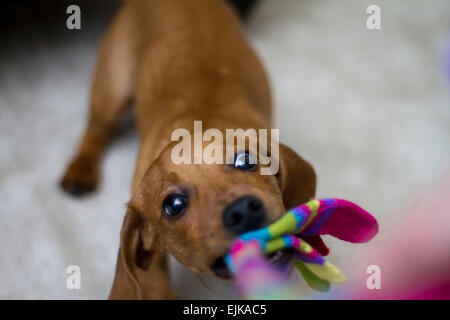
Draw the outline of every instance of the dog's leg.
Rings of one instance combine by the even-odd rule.
[[[125,7],[120,11],[102,40],[99,48],[98,59],[90,101],[90,111],[88,123],[82,139],[78,152],[67,169],[61,183],[62,188],[73,195],[80,195],[95,190],[98,184],[100,173],[100,162],[102,154],[114,130],[115,125],[121,114],[131,102],[133,91],[134,74],[136,58],[135,53],[135,46],[136,40],[132,37],[136,34],[129,9]]]

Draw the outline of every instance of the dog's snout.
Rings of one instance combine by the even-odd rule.
[[[263,202],[255,196],[248,195],[246,196],[242,196],[225,208],[223,215],[223,223],[226,229],[231,232],[237,234],[256,229],[262,226],[266,216],[265,208]]]

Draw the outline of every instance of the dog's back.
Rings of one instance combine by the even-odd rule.
[[[252,104],[260,107],[263,114],[269,117],[269,109],[270,99],[263,69],[245,39],[239,19],[228,3],[221,0],[163,0],[152,0],[148,1],[130,0],[124,5],[129,6],[130,15],[135,23],[137,46],[137,60],[136,89],[135,93],[137,111],[140,115],[138,125],[143,133],[152,124],[147,121],[155,118],[159,105],[166,113],[168,105],[178,98],[182,98],[187,104],[198,106],[218,107],[221,98],[217,96],[218,88],[231,82],[240,83],[246,92],[240,93],[248,96]],[[152,114],[147,116],[148,111]]]
[[[96,189],[99,178],[99,160],[119,118],[131,101],[135,109],[137,129],[144,144],[141,148],[145,161],[137,168],[133,185],[134,190],[144,170],[170,141],[171,133],[176,128],[192,126],[193,120],[204,119],[215,120],[214,126],[267,128],[270,124],[270,92],[267,78],[259,60],[246,41],[238,16],[227,0],[125,0],[100,43],[90,102],[89,122],[78,153],[70,165],[61,182],[62,187],[71,194],[80,195]]]
[[[171,132],[180,127],[190,128],[195,120],[203,119],[204,126],[216,127],[268,128],[270,124],[270,89],[265,72],[259,60],[245,38],[240,19],[229,3],[224,0],[127,0],[123,6],[105,39],[106,43],[116,42],[122,45],[116,50],[128,59],[109,57],[119,62],[128,75],[120,74],[121,88],[130,88],[130,94],[134,100],[137,127],[143,142],[133,184],[135,191],[144,172],[163,148],[171,142]]]

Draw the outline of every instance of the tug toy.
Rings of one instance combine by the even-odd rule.
[[[328,234],[342,240],[357,243],[367,242],[375,236],[378,231],[378,223],[374,217],[354,203],[344,200],[334,199],[326,199],[314,200],[290,210],[281,218],[269,226],[243,234],[234,241],[226,258],[226,263],[234,276],[238,292],[241,297],[249,299],[289,299],[294,298],[287,288],[287,273],[285,269],[276,268],[270,265],[266,255],[281,250],[288,249],[293,252],[294,264],[310,287],[320,291],[328,291],[331,283],[341,284],[345,282],[345,277],[338,268],[325,260],[324,256],[328,254],[328,249],[321,240],[320,235]]]

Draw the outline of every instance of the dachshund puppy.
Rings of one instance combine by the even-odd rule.
[[[188,132],[194,133],[194,121],[202,121],[203,129],[215,128],[226,136],[226,129],[270,129],[271,113],[271,100],[268,79],[258,58],[247,42],[238,17],[232,6],[226,0],[129,0],[124,2],[101,43],[90,103],[90,116],[79,150],[63,177],[61,185],[68,192],[79,196],[93,190],[98,186],[100,158],[120,116],[133,102],[136,124],[140,139],[140,147],[132,187],[132,195],[123,223],[115,279],[110,295],[110,299],[154,299],[175,298],[169,283],[166,259],[168,253],[193,271],[212,274],[222,278],[229,278],[230,274],[223,259],[232,240],[240,233],[265,226],[277,219],[289,208],[307,201],[314,196],[316,183],[314,170],[311,165],[286,146],[280,144],[278,153],[279,171],[270,175],[263,175],[256,169],[264,164],[247,161],[252,157],[259,158],[258,151],[247,143],[244,149],[235,148],[234,141],[223,141],[223,149],[233,147],[235,159],[229,163],[175,164],[173,154],[178,142],[172,140],[172,132],[182,127]],[[273,257],[273,263],[286,263],[290,252],[280,252]],[[191,146],[192,158],[200,151]]]

